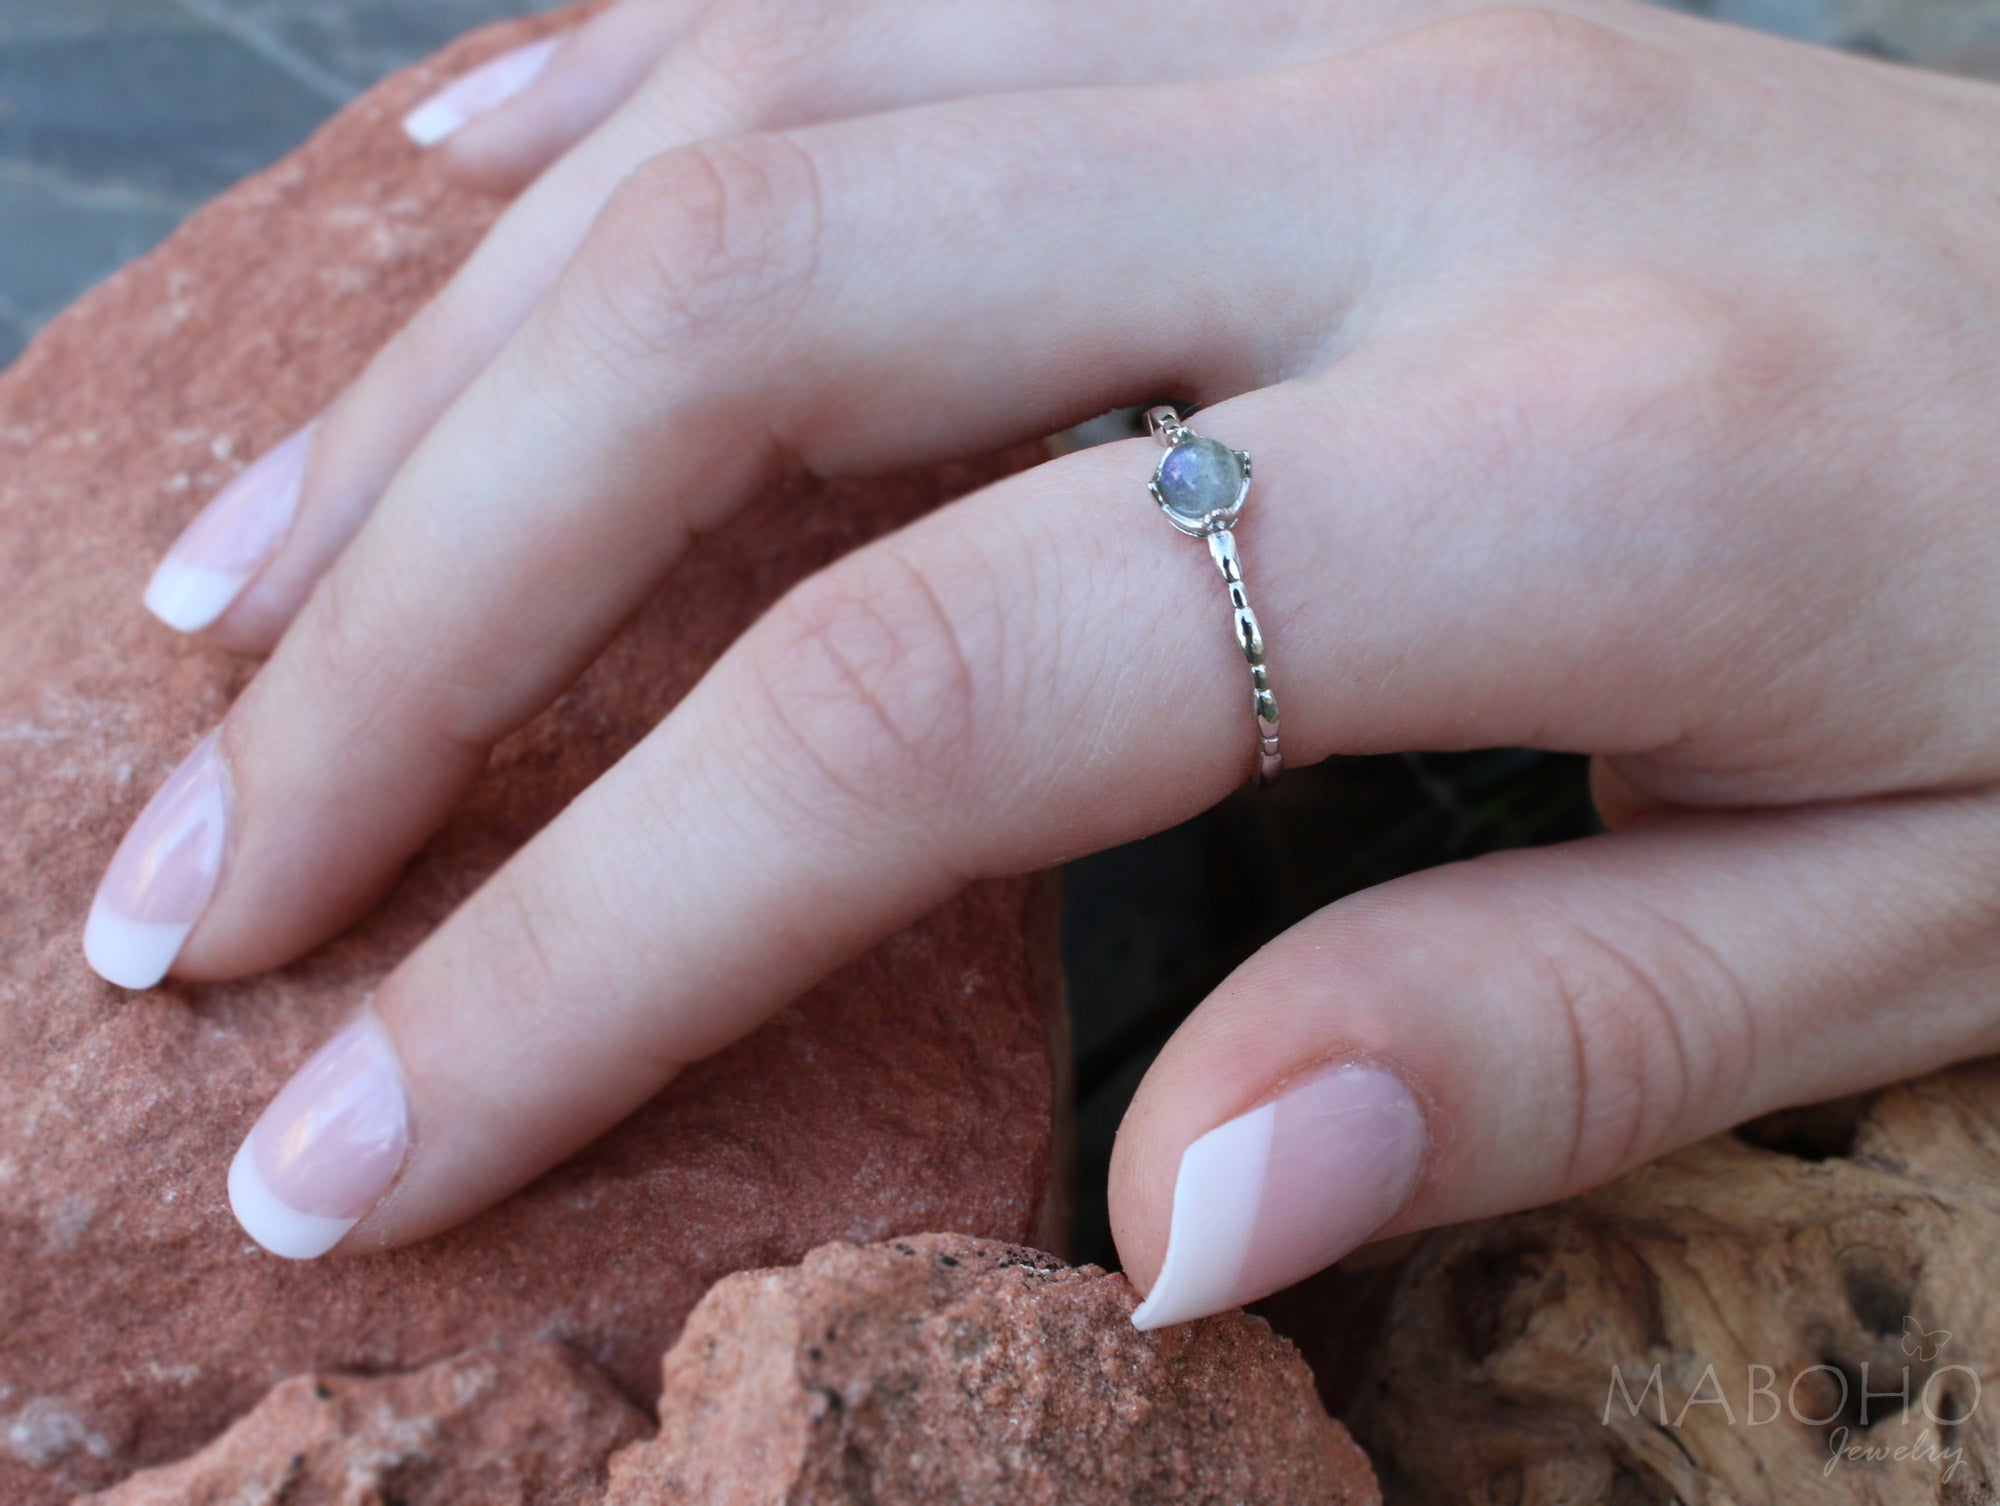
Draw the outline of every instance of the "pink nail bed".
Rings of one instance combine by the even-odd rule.
[[[1370,1066],[1346,1065],[1298,1084],[1260,1107],[1226,1122],[1188,1145],[1177,1172],[1167,1254],[1152,1290],[1131,1317],[1137,1328],[1152,1329],[1204,1317],[1267,1296],[1323,1268],[1365,1241],[1397,1213],[1416,1187],[1425,1153],[1426,1135],[1422,1111],[1408,1088],[1390,1072]]]
[[[203,740],[157,792],[122,841],[98,888],[85,928],[84,949],[89,964],[107,980],[132,990],[150,988],[162,980],[214,894],[227,850],[231,807],[230,782],[214,732]]]
[[[270,559],[289,532],[299,504],[313,429],[310,425],[287,438],[248,467],[213,498],[185,530],[156,569],[144,595],[145,606],[160,620],[182,632],[197,632],[219,619]]]
[[[311,1259],[330,1251],[380,1200],[398,1176],[410,1146],[408,1103],[400,1065],[387,1033],[365,1009],[308,1061],[270,1103],[240,1147],[227,1178],[232,1209],[245,1231],[270,1253],[293,1259]]]

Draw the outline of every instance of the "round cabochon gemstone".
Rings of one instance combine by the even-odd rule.
[[[1197,526],[1212,513],[1234,506],[1244,486],[1244,466],[1236,451],[1209,437],[1192,437],[1175,444],[1161,460],[1156,480],[1164,505],[1176,519]]]

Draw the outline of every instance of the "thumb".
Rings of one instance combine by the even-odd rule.
[[[2000,1039],[1999,800],[1969,795],[1752,814],[1657,813],[1618,834],[1432,870],[1344,900],[1280,936],[1237,971],[1183,1026],[1147,1074],[1119,1132],[1109,1186],[1112,1226],[1128,1276],[1149,1295],[1133,1318],[1143,1328],[1182,1322],[1263,1297],[1322,1268],[1371,1238],[1514,1210],[1573,1194],[1677,1146],[1776,1107],[1842,1094],[1992,1050]]]

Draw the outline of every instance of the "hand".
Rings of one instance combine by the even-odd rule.
[[[539,175],[462,273],[310,431],[245,477],[177,547],[151,591],[163,616],[272,659],[119,850],[91,918],[90,956],[116,982],[233,977],[286,962],[351,922],[460,800],[493,744],[559,695],[687,547],[786,464],[856,474],[984,450],[1162,393],[1207,401],[1196,427],[1255,456],[1257,484],[1237,537],[1267,635],[1289,757],[1519,743],[1591,752],[1611,836],[1428,872],[1339,903],[1263,949],[1190,1019],[1147,1076],[1120,1137],[1110,1192],[1116,1238],[1152,1325],[1254,1299],[1376,1236],[1556,1199],[1761,1110],[1856,1089],[2000,1046],[2000,512],[1999,92],[1601,0],[1502,10],[1470,3],[1103,4],[632,0],[415,118],[427,137],[542,70],[442,149],[487,181]],[[962,500],[799,585],[650,736],[439,927],[265,1114],[231,1175],[239,1216],[283,1254],[395,1246],[463,1220],[606,1129],[671,1078],[972,878],[1041,866],[1184,819],[1243,780],[1254,748],[1243,675],[1206,551],[1170,530],[1140,492],[1160,451],[1138,440],[1069,455]]]

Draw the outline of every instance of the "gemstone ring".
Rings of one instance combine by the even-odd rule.
[[[1162,405],[1146,413],[1147,428],[1165,448],[1148,489],[1170,523],[1184,534],[1205,539],[1230,596],[1237,644],[1250,668],[1258,741],[1255,781],[1260,788],[1270,785],[1282,771],[1278,705],[1271,690],[1261,630],[1246,593],[1232,529],[1248,495],[1251,476],[1250,455],[1187,429],[1176,407]]]

